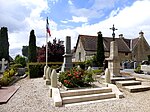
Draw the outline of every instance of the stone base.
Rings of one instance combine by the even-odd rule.
[[[46,76],[44,74],[43,77],[44,81],[46,78]]]
[[[51,80],[46,79],[46,85],[51,85]]]
[[[61,71],[64,72],[64,71],[69,70],[73,67],[73,64],[71,63],[66,63],[62,65]]]
[[[62,98],[61,100],[60,92],[58,88],[54,88],[50,86],[49,88],[50,96],[50,98],[51,96],[54,102],[54,106],[59,107],[63,106],[62,105]]]

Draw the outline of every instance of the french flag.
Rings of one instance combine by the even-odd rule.
[[[49,26],[48,17],[47,18],[46,23],[47,21],[46,26],[46,30],[50,37],[51,35]]]

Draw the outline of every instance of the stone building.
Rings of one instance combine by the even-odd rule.
[[[128,39],[123,37],[123,34],[121,34],[120,33],[119,38],[115,38],[115,40],[118,46],[118,50],[119,58],[120,61],[131,60],[138,61],[147,60],[147,55],[150,55],[150,47],[145,38],[144,39],[144,34],[142,31],[139,33],[139,37],[132,39]],[[78,62],[82,62],[89,59],[94,55],[96,54],[97,46],[97,36],[83,35],[79,35],[77,40],[76,47],[75,46],[73,61]],[[104,37],[103,40],[105,55],[106,58],[109,57],[110,47],[110,42],[112,41],[112,37]]]

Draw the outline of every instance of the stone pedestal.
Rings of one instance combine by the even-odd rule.
[[[118,54],[118,47],[115,41],[112,41],[110,45],[110,57],[105,60],[108,60],[108,68],[110,72],[111,77],[114,76],[120,76],[120,62]]]
[[[105,83],[111,83],[110,76],[110,72],[108,68],[106,68],[105,73]]]
[[[61,70],[63,72],[72,68],[73,67],[72,60],[71,47],[71,37],[67,36],[66,39],[65,53],[63,56],[64,56],[64,60]]]

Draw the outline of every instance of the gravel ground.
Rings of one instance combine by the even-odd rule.
[[[125,98],[116,100],[106,101],[97,103],[78,105],[74,106],[60,107],[54,107],[52,100],[49,96],[48,91],[48,86],[45,85],[45,81],[41,78],[31,79],[26,78],[19,81],[15,84],[21,86],[17,92],[15,94],[8,102],[9,103],[0,105],[0,112],[150,112],[150,91],[141,92],[137,93],[129,93],[125,91],[123,91]],[[150,80],[142,79],[138,78],[138,80],[142,80],[143,84],[146,85],[150,85]]]

